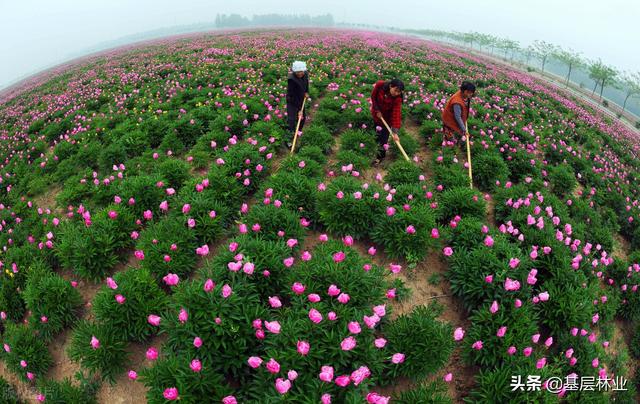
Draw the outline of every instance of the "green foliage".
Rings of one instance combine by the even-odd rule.
[[[165,217],[142,232],[135,248],[144,252],[144,258],[141,262],[141,268],[149,270],[159,282],[168,273],[176,274],[182,278],[187,275],[194,269],[196,262],[195,250],[197,246],[195,232],[187,227],[186,220],[175,217]],[[177,247],[172,251],[172,245]],[[169,256],[168,262],[164,256]]]
[[[373,186],[363,189],[359,181],[351,177],[340,177],[330,183],[325,190],[319,193],[319,210],[321,222],[327,226],[328,230],[339,235],[349,234],[359,239],[370,232],[373,218],[383,213],[383,206],[377,189]],[[378,194],[378,199],[374,198],[374,194]]]
[[[501,238],[497,238],[492,248],[481,244],[470,250],[463,248],[455,249],[450,259],[450,268],[447,275],[451,283],[451,289],[453,293],[461,298],[465,307],[469,310],[475,309],[487,301],[519,298],[523,301],[529,299],[530,287],[524,281],[527,277],[531,263],[516,246]],[[516,291],[506,291],[503,284],[507,278],[520,281],[520,289]],[[520,259],[519,265],[514,270],[510,267],[509,263],[512,258]],[[493,276],[492,282],[488,283],[485,279],[489,275]]]
[[[388,351],[393,352],[405,353],[406,357],[405,361],[398,365],[390,364],[388,368],[389,375],[393,377],[400,376],[410,377],[414,379],[419,380],[439,370],[448,360],[453,351],[452,328],[449,324],[443,323],[437,320],[438,311],[432,306],[418,306],[408,315],[402,315],[385,327],[385,335],[389,343]]]
[[[118,205],[109,205],[92,217],[92,223],[88,228],[84,222],[76,221],[63,222],[58,233],[59,241],[55,251],[63,267],[72,269],[80,277],[93,280],[101,279],[121,260],[120,251],[131,244],[130,232],[135,228],[134,218],[125,207]],[[117,216],[113,218],[109,217],[109,212],[115,212]]]
[[[296,239],[301,241],[304,235],[304,229],[301,225],[296,213],[281,207],[279,208],[272,204],[267,205],[259,205],[252,207],[244,221],[248,228],[248,234],[267,240],[273,241],[278,240]],[[257,232],[252,229],[255,224],[261,226]]]
[[[376,155],[378,150],[378,146],[374,132],[355,129],[349,129],[344,131],[340,137],[340,150],[349,150],[355,152],[372,161]]]
[[[433,182],[437,185],[443,185],[444,189],[450,189],[458,187],[469,187],[469,181],[468,172],[460,164],[445,164],[439,163],[434,166],[434,175]]]
[[[274,174],[267,179],[258,194],[259,197],[269,198],[272,203],[278,200],[282,203],[282,207],[297,213],[300,217],[304,217],[314,222],[316,221],[318,216],[317,209],[317,199],[318,193],[316,184],[311,180],[299,174],[283,172]]]
[[[558,166],[552,167],[549,170],[548,178],[551,184],[551,189],[554,194],[560,197],[563,197],[572,193],[577,184],[575,174],[570,166],[566,165],[562,165]]]
[[[447,223],[457,215],[463,218],[472,217],[472,218],[483,219],[486,217],[486,203],[482,194],[475,190],[464,187],[458,187],[452,189],[446,190],[439,196],[437,214],[439,220],[443,223]]]
[[[96,394],[99,387],[99,381],[91,381],[84,379],[80,381],[80,385],[76,386],[68,377],[60,381],[49,379],[41,380],[38,384],[38,389],[45,397],[45,402],[58,404],[69,403],[76,403],[93,404],[97,403]]]
[[[308,127],[304,127],[303,134],[299,139],[299,144],[304,147],[311,146],[316,146],[320,148],[324,154],[328,154],[332,147],[334,143],[333,137],[328,129],[323,126],[313,124]]]
[[[431,232],[435,225],[435,216],[432,209],[428,206],[420,204],[412,207],[407,211],[401,208],[398,209],[395,214],[391,216],[387,215],[382,216],[375,225],[370,234],[372,240],[385,248],[385,252],[392,257],[397,258],[401,257],[411,262],[416,262],[424,258],[428,252],[430,248],[434,246],[435,241],[431,236]]]
[[[493,303],[487,302],[475,311],[470,317],[471,326],[466,333],[463,354],[466,361],[471,364],[486,368],[494,368],[503,363],[513,363],[523,358],[516,355],[511,356],[506,352],[510,346],[514,346],[520,350],[531,344],[531,336],[537,332],[537,317],[532,304],[525,301],[520,308],[516,308],[511,300],[506,301],[497,301],[498,309],[497,313],[491,313],[490,308]],[[479,350],[473,349],[472,344],[476,341],[483,341],[483,347]],[[502,327],[507,327],[503,337],[497,337],[498,330]]]
[[[165,187],[172,187],[177,190],[181,187],[190,176],[190,167],[188,163],[182,160],[175,158],[170,158],[161,162],[157,167],[157,173],[166,180]]]
[[[312,159],[307,158],[300,155],[290,155],[281,161],[280,166],[280,172],[287,172],[300,175],[311,179],[314,178],[320,178],[323,173],[322,167],[319,163]]]
[[[9,383],[4,377],[0,377],[0,399],[2,399],[2,403],[7,404],[20,404],[21,402],[14,386]]]
[[[419,177],[422,173],[421,169],[414,163],[404,160],[398,160],[390,165],[384,180],[392,186],[396,186],[404,184],[418,184],[420,181]]]
[[[23,294],[27,309],[31,311],[31,315],[29,321],[33,329],[45,340],[49,340],[66,327],[72,324],[76,321],[79,309],[83,303],[82,298],[77,289],[72,286],[70,282],[55,274],[50,273],[40,277],[33,274],[29,279]]]
[[[7,368],[15,374],[22,380],[28,382],[27,372],[33,373],[37,377],[41,377],[45,375],[52,363],[52,358],[43,339],[38,336],[32,328],[24,325],[16,325],[11,323],[7,323],[3,338],[3,343],[10,347],[7,353],[6,347],[2,352],[2,358]],[[21,361],[26,361],[26,367],[21,366]]]
[[[496,181],[500,181],[500,185],[504,185],[507,181],[510,174],[509,169],[507,165],[499,154],[495,153],[484,153],[474,157],[472,163],[474,184],[483,191],[488,192],[492,190],[496,187]]]
[[[186,403],[211,402],[221,402],[222,398],[232,393],[223,376],[217,371],[217,367],[211,362],[202,363],[202,369],[197,373],[190,368],[191,357],[170,355],[157,361],[150,367],[144,369],[141,373],[141,380],[147,388],[146,399],[149,404],[163,404],[167,402],[163,395],[166,388],[177,388],[179,400]]]
[[[269,315],[256,294],[246,281],[236,283],[232,285],[218,284],[210,291],[204,290],[205,280],[181,282],[176,289],[170,310],[164,314],[160,325],[162,332],[167,334],[166,349],[177,356],[187,358],[199,358],[205,363],[216,363],[218,371],[236,376],[242,373],[246,365],[246,359],[256,350],[255,337],[252,325],[253,319],[269,319]],[[179,314],[183,309],[189,317],[185,322],[180,321]],[[202,345],[199,349],[193,343],[195,337],[202,338]],[[226,298],[222,296],[222,289],[231,288],[231,294]],[[220,318],[219,324],[215,318]]]
[[[434,381],[436,382],[425,383],[406,391],[401,392],[398,398],[394,402],[402,404],[414,404],[418,403],[423,404],[450,404],[453,402],[448,393],[446,385],[440,381]]]
[[[167,307],[168,299],[148,270],[130,268],[114,275],[113,279],[117,285],[117,289],[112,289],[104,285],[93,299],[92,306],[97,322],[118,330],[119,337],[129,341],[145,341],[156,332],[156,328],[147,321],[149,314],[160,315]],[[116,299],[116,295],[122,295],[126,300],[121,304]]]
[[[126,343],[119,334],[120,330],[109,325],[104,325],[85,321],[81,321],[76,327],[73,332],[67,351],[70,359],[78,363],[92,375],[97,375],[113,384],[117,375],[125,370],[127,358]],[[94,336],[99,341],[99,345],[95,350],[91,343]]]
[[[7,274],[2,274],[0,277],[0,311],[6,314],[8,320],[15,322],[21,321],[25,313],[25,303],[20,292],[19,294],[18,288],[20,287],[18,278]]]

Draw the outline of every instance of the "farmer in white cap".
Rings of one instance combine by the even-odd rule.
[[[305,115],[302,106],[304,98],[308,98],[309,84],[309,75],[308,75],[306,63],[301,61],[295,61],[292,66],[292,71],[288,76],[288,83],[286,99],[287,105],[288,124],[289,130],[293,136],[299,116],[301,119],[299,130],[303,128],[305,120]]]

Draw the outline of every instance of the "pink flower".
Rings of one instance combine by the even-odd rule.
[[[100,346],[100,341],[94,336],[92,336],[91,339],[90,344],[91,346],[94,350],[99,348]]]
[[[179,276],[176,274],[170,273],[163,277],[163,281],[169,286],[174,286],[178,284],[179,282]]]
[[[326,393],[321,396],[321,403],[324,404],[331,404],[331,395],[327,393]]]
[[[454,339],[455,341],[459,341],[463,339],[465,332],[461,327],[459,327],[455,329],[454,334]]]
[[[287,393],[291,387],[291,381],[289,380],[284,380],[281,378],[277,378],[275,382],[275,387],[278,392],[283,395]]]
[[[131,380],[136,380],[137,378],[137,372],[133,370],[129,370],[128,374],[128,378]]]
[[[191,361],[190,366],[191,370],[195,372],[200,372],[202,367],[200,360],[196,359],[195,359]]]
[[[195,337],[193,341],[193,345],[197,348],[200,348],[202,346],[203,342],[201,338],[199,337]]]
[[[280,365],[274,358],[270,358],[270,360],[265,365],[268,371],[273,374],[277,374],[280,370]]]
[[[445,247],[443,250],[444,255],[448,257],[450,257],[453,253],[453,249],[450,247]]]
[[[350,336],[346,338],[341,342],[341,348],[343,351],[347,351],[351,350],[355,347],[357,343],[355,338],[352,336]]]
[[[281,329],[281,327],[278,321],[273,321],[271,322],[265,321],[265,328],[269,331],[274,334],[279,334]]]
[[[181,308],[178,317],[179,321],[184,324],[185,323],[186,323],[188,319],[188,315],[187,311],[183,308]]]
[[[345,293],[341,293],[338,297],[337,299],[340,303],[345,304],[350,300],[350,296],[349,295]]]
[[[333,285],[330,285],[327,292],[329,296],[335,297],[335,296],[339,295],[341,291],[340,290],[336,285],[332,284]]]
[[[139,260],[144,260],[145,256],[144,257],[144,252],[141,250],[136,250],[134,253],[135,258]]]
[[[431,237],[435,239],[438,239],[439,237],[439,232],[437,228],[432,228],[431,233]]]
[[[161,317],[153,314],[150,314],[148,317],[148,323],[154,326],[158,326],[160,325]]]
[[[404,362],[405,358],[405,355],[402,353],[396,353],[392,355],[391,362],[395,364],[399,364]]]
[[[402,269],[402,266],[398,264],[390,263],[390,271],[395,274],[395,273],[399,273]]]
[[[499,306],[497,302],[497,301],[494,300],[491,305],[490,307],[490,311],[493,315],[494,314],[499,310]]]
[[[346,375],[342,375],[337,377],[336,376],[335,382],[338,386],[343,387],[345,387],[350,384],[350,376]]]
[[[538,296],[540,300],[544,302],[549,300],[549,293],[545,291],[545,292],[540,293]]]
[[[254,368],[254,369],[259,367],[262,363],[263,361],[262,359],[258,357],[252,356],[247,361],[250,367]]]
[[[334,371],[333,367],[329,366],[321,366],[321,371],[319,375],[319,379],[322,381],[327,382],[331,382],[333,379],[334,375]]]
[[[224,298],[228,298],[232,293],[232,289],[228,284],[224,284],[222,288],[221,293]]]
[[[178,391],[175,387],[171,387],[164,390],[163,395],[165,399],[170,400],[172,401],[177,399],[178,397]]]
[[[307,355],[310,349],[310,344],[306,341],[298,341],[297,344],[297,352],[304,356]]]
[[[361,327],[360,325],[357,321],[353,321],[348,323],[348,329],[350,333],[355,334],[359,334],[361,331]]]
[[[204,284],[204,291],[206,292],[210,292],[215,288],[215,284],[211,279],[207,279]]]
[[[496,334],[497,337],[502,338],[506,334],[507,328],[506,326],[501,326],[498,330]]]
[[[514,291],[519,290],[520,286],[520,285],[519,281],[515,280],[513,280],[507,277],[505,280],[504,285],[504,289],[508,291]]]
[[[106,281],[109,288],[110,288],[114,290],[118,288],[118,286],[116,282],[110,277],[108,277]]]
[[[333,254],[333,261],[337,263],[342,262],[345,258],[345,253],[341,251],[340,251]]]
[[[227,396],[222,399],[222,404],[237,404],[237,401],[235,397],[233,396]]]
[[[406,233],[411,234],[415,234],[416,232],[416,230],[414,226],[412,225],[408,225],[406,229]]]
[[[322,314],[316,309],[312,308],[309,312],[309,319],[313,322],[317,324],[321,322],[323,317],[322,318]]]
[[[115,300],[120,304],[124,304],[126,300],[126,299],[123,295],[119,294],[118,294],[116,295],[115,296]]]
[[[294,258],[292,257],[288,257],[283,260],[283,264],[288,268],[292,266],[293,266],[294,262]]]
[[[443,380],[448,383],[452,381],[452,373],[448,373],[444,376]]]
[[[523,353],[525,357],[529,357],[531,354],[533,349],[531,348],[533,347],[526,347],[525,349],[524,347]]]
[[[156,348],[154,347],[150,347],[146,352],[146,357],[148,360],[155,361],[158,357],[158,352]]]
[[[381,337],[376,339],[375,338],[374,343],[375,347],[379,349],[383,348],[386,345],[387,341],[387,340]]]
[[[298,282],[295,282],[292,286],[292,290],[295,294],[300,295],[303,293],[304,293],[305,287],[305,286]]]
[[[477,350],[481,350],[483,347],[483,342],[481,340],[477,340],[479,341],[475,341],[472,345],[472,348]]]
[[[298,377],[298,373],[294,370],[289,370],[287,373],[287,378],[291,381],[293,381]]]
[[[487,235],[484,240],[484,244],[488,247],[492,247],[494,244],[494,239],[490,236]]]
[[[346,235],[342,240],[344,245],[347,246],[352,246],[354,242],[353,237],[349,235]]]
[[[268,300],[272,308],[279,308],[283,305],[278,297],[269,297]]]

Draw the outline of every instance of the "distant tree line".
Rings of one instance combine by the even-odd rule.
[[[455,32],[425,29],[421,30],[412,30],[408,29],[399,31],[424,35],[445,42],[453,42],[493,54],[500,54],[511,62],[518,53],[526,58],[526,64],[529,65],[531,59],[539,61],[543,73],[549,59],[554,59],[564,64],[567,69],[565,79],[565,86],[569,84],[572,72],[577,68],[582,68],[586,70],[589,76],[595,83],[592,94],[599,88],[600,100],[605,87],[612,87],[623,91],[625,96],[621,111],[624,113],[629,98],[640,96],[640,72],[622,72],[612,66],[606,64],[599,60],[590,60],[583,58],[581,54],[570,49],[564,49],[554,44],[537,40],[524,48],[518,41],[477,32]]]
[[[332,14],[328,14],[315,16],[311,16],[307,14],[294,15],[274,14],[254,15],[251,19],[237,14],[217,14],[215,21],[216,28],[229,28],[259,26],[334,26],[335,24]]]

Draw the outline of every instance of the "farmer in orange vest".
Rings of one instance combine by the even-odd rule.
[[[460,86],[460,90],[455,93],[447,102],[442,113],[444,140],[452,140],[455,142],[454,134],[458,133],[462,137],[467,135],[466,124],[468,119],[470,107],[470,102],[475,93],[476,88],[474,84],[468,81],[464,81]]]
[[[398,79],[393,79],[388,81],[380,80],[375,83],[371,96],[371,112],[376,128],[377,139],[379,146],[379,150],[375,164],[378,164],[386,155],[387,142],[390,134],[386,127],[382,121],[383,118],[391,128],[393,141],[399,141],[398,132],[402,123],[402,110],[404,83]]]

